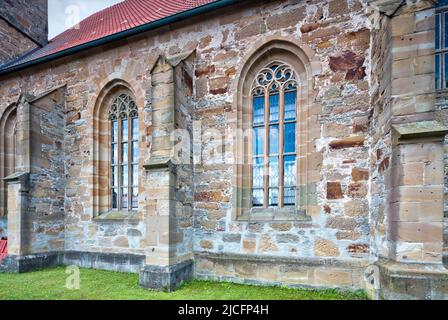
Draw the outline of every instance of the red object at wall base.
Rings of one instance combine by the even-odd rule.
[[[0,240],[0,262],[6,257],[8,253],[7,250],[7,240]]]

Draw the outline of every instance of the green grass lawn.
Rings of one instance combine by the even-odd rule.
[[[341,292],[334,290],[322,290],[318,291],[310,290],[293,289],[281,287],[266,287],[234,284],[222,282],[194,281],[185,284],[175,292],[171,293],[157,292],[146,290],[139,287],[137,274],[130,274],[88,269],[80,269],[80,290],[69,290],[64,287],[68,276],[64,267],[59,267],[36,272],[21,274],[0,274],[0,300],[14,300],[19,299],[30,300],[88,300],[92,299],[113,300],[185,300],[206,300],[210,299],[225,300],[261,300],[265,299],[288,300],[329,300],[366,299],[365,293],[361,291],[353,293]]]

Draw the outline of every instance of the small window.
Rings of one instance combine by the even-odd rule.
[[[111,202],[113,210],[120,210],[129,211],[138,208],[138,158],[139,154],[138,141],[139,134],[138,129],[138,112],[136,104],[129,95],[123,94],[115,99],[110,109],[109,116],[111,132],[111,169],[110,187],[111,193]]]
[[[296,135],[297,105],[297,83],[295,73],[290,66],[277,62],[264,67],[257,75],[252,90],[252,126],[253,130],[252,167],[252,206],[257,207],[279,207],[294,206],[296,202],[296,160],[297,156]]]
[[[448,89],[448,0],[438,1],[437,8],[438,6],[435,17],[435,84],[436,90],[444,90]]]

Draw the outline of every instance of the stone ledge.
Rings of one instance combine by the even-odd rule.
[[[291,287],[316,288],[333,288],[353,291],[354,290],[365,289],[366,285],[364,276],[366,268],[370,263],[366,260],[356,261],[356,259],[329,259],[307,258],[298,258],[251,255],[229,254],[214,254],[198,252],[195,255],[196,262],[195,267],[195,278],[213,280],[263,285],[278,285]]]
[[[390,16],[402,5],[403,1],[399,0],[368,0],[368,5],[383,13],[388,16]]]
[[[228,253],[215,253],[200,251],[195,251],[195,257],[202,258],[220,260],[231,260],[266,263],[293,264],[298,264],[306,266],[324,266],[347,267],[353,267],[358,268],[366,267],[370,264],[369,260],[353,258],[354,259],[345,258],[324,258],[302,257],[289,257],[285,256],[263,255],[240,254]]]
[[[167,157],[152,157],[143,167],[147,170],[153,170],[168,169],[172,170],[175,166],[171,158]]]
[[[101,214],[97,216],[92,219],[94,222],[122,222],[137,223],[144,220],[143,219],[142,217],[139,217],[140,213],[137,211],[109,211],[109,212]]]
[[[28,179],[29,175],[29,173],[25,172],[16,172],[2,179],[5,181],[20,181]]]
[[[442,139],[448,132],[448,127],[447,127],[435,120],[428,121],[423,121],[415,122],[400,124],[393,124],[392,127],[398,135],[398,143],[404,140],[417,139],[421,139],[436,138],[438,137]]]
[[[294,221],[298,222],[302,221],[304,222],[308,222],[312,221],[311,217],[306,215],[305,211],[298,210],[294,208],[252,208],[236,218],[237,221],[244,222],[269,222]]]

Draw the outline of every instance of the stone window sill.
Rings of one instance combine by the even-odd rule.
[[[109,212],[101,214],[98,216],[94,217],[93,221],[98,222],[138,222],[142,220],[141,214],[137,211],[109,211]]]
[[[295,221],[299,222],[302,221],[307,222],[311,221],[311,217],[307,216],[305,212],[292,207],[288,208],[253,208],[245,212],[237,218],[237,221],[248,222],[255,222],[290,221]]]

